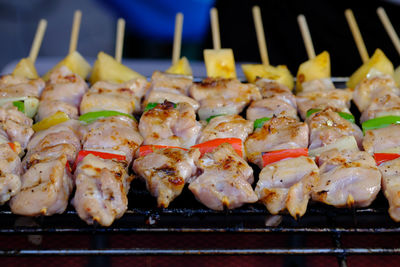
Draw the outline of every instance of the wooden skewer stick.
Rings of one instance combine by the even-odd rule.
[[[121,18],[119,20],[118,18],[117,30],[116,41],[115,54],[115,58],[117,61],[117,62],[121,63],[122,57],[123,48],[123,44],[125,28],[125,20]]]
[[[211,20],[212,32],[213,44],[213,48],[217,50],[221,49],[221,45],[219,28],[218,13],[217,9],[216,8],[212,8],[210,11]]]
[[[301,32],[305,47],[306,47],[307,54],[309,59],[315,58],[316,55],[315,52],[311,37],[307,22],[305,16],[302,14],[298,16],[298,22]]]
[[[261,56],[262,64],[265,65],[269,65],[269,61],[265,36],[260,10],[259,6],[254,6],[252,10],[253,14],[253,18],[255,26],[258,44],[259,50]]]
[[[385,11],[382,7],[380,7],[377,9],[377,13],[380,19],[392,42],[396,49],[400,56],[400,41],[399,37],[396,32]]]
[[[35,63],[43,38],[44,35],[47,27],[47,20],[43,19],[41,19],[38,25],[37,30],[35,34],[34,40],[32,44],[28,58],[33,62],[31,63]]]
[[[349,25],[351,31],[361,57],[361,58],[364,64],[368,61],[369,57],[365,44],[362,37],[358,26],[353,13],[351,9],[347,9],[346,11],[345,9],[345,16]]]
[[[183,14],[179,12],[176,16],[175,21],[174,39],[173,44],[172,64],[174,64],[178,62],[180,57],[181,49],[182,30],[183,24]]]
[[[69,49],[69,54],[77,50],[77,46],[79,34],[80,27],[81,21],[82,13],[80,10],[76,10],[74,14],[73,23],[71,34]]]

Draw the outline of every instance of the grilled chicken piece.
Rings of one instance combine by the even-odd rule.
[[[128,165],[132,160],[133,155],[141,144],[143,140],[138,131],[137,122],[125,116],[114,116],[110,117],[102,118],[81,128],[81,138],[84,150],[99,150],[106,151],[110,153],[123,152],[126,158]]]
[[[12,107],[7,109],[0,107],[0,124],[1,128],[5,131],[8,137],[11,142],[17,142],[21,145],[22,149],[26,148],[28,143],[34,132],[31,128],[33,121],[15,107]]]
[[[151,91],[146,99],[143,103],[143,107],[145,108],[146,107],[148,103],[162,103],[166,101],[174,103],[182,103],[184,102],[190,104],[196,112],[199,109],[200,105],[197,101],[185,95],[173,93],[170,93],[162,91]]]
[[[81,146],[79,136],[79,131],[80,125],[79,121],[73,120],[69,120],[63,123],[58,124],[47,129],[36,133],[32,138],[27,147],[28,151],[26,156],[24,160],[26,163],[30,162],[30,157],[36,153],[41,153],[44,151],[52,150],[55,146],[69,144],[75,148],[66,150],[72,152],[66,154],[67,160],[71,164],[75,161],[76,153],[80,150]]]
[[[151,91],[160,91],[168,93],[178,94],[187,96],[188,92],[193,80],[191,76],[180,75],[163,73],[159,71],[155,71],[151,78]]]
[[[273,117],[272,119],[264,123],[263,127],[256,129],[248,138],[245,143],[245,149],[249,161],[257,165],[261,168],[263,167],[262,160],[262,152],[274,151],[284,149],[304,148],[308,147],[309,133],[309,129],[306,123],[297,121],[296,119],[284,117]]]
[[[10,204],[11,211],[16,214],[31,216],[45,215],[48,216],[58,213],[63,213],[67,207],[68,199],[73,187],[72,176],[66,167],[67,157],[64,155],[59,158],[37,163],[30,168],[21,176],[21,191],[11,199]]]
[[[255,83],[258,88],[259,88],[262,98],[270,98],[279,99],[291,105],[296,109],[297,108],[296,99],[294,95],[291,90],[287,87],[283,85],[267,79],[260,79]]]
[[[244,159],[238,156],[230,144],[224,143],[209,153],[204,154],[196,163],[197,166],[203,173],[190,183],[189,188],[198,200],[206,206],[214,210],[223,210],[224,208],[233,209],[241,206],[246,203],[254,203],[258,199],[251,186],[254,180],[253,175],[253,170]]]
[[[10,145],[6,143],[2,143],[0,146],[0,204],[3,204],[20,191],[21,183],[20,176],[22,173],[21,163],[20,159],[18,155],[18,151],[13,151],[10,146]]]
[[[362,144],[365,151],[372,155],[374,153],[384,153],[382,152],[391,153],[398,153],[396,152],[390,152],[391,149],[398,149],[400,146],[400,125],[396,124],[394,125],[390,125],[384,128],[377,129],[371,130],[366,131]]]
[[[259,100],[253,101],[246,111],[246,119],[253,121],[260,118],[268,117],[270,118],[274,116],[284,116],[293,118],[298,119],[297,113],[297,109],[287,102],[277,98],[267,98]]]
[[[123,163],[108,159],[102,159],[89,153],[78,165],[75,174],[76,191],[72,202],[80,218],[89,224],[96,222],[103,226],[108,226],[112,224],[114,220],[119,218],[123,215],[127,208],[128,201],[127,196],[129,189],[130,183],[133,177],[128,175],[125,167],[127,166]]]
[[[197,143],[202,143],[211,140],[219,138],[239,138],[244,142],[247,138],[249,134],[253,132],[253,122],[246,120],[239,115],[222,115],[224,116],[219,116],[212,118],[209,122],[203,129],[201,134],[198,139]]]
[[[78,109],[82,97],[88,89],[86,82],[78,75],[73,73],[65,66],[62,66],[52,72],[48,83],[41,95],[37,118],[39,121],[59,111],[65,112],[70,118],[77,119],[79,114]]]
[[[39,98],[40,95],[45,86],[45,82],[41,79],[29,79],[12,75],[5,75],[0,77],[0,98],[24,97],[34,97]]]
[[[252,84],[243,84],[236,79],[206,78],[202,82],[193,84],[190,88],[190,94],[195,100],[200,102],[200,108],[198,112],[200,119],[204,120],[213,115],[224,114],[238,114],[243,110],[245,106],[249,104],[251,100],[257,100],[262,98],[257,87]]]
[[[133,165],[133,170],[146,181],[147,188],[156,199],[159,207],[167,208],[174,199],[181,194],[185,184],[192,177],[196,174],[197,169],[195,162],[200,158],[200,153],[198,149],[193,149],[186,151],[176,148],[165,148],[161,149],[155,149],[154,152],[138,158],[135,161]]]
[[[383,192],[389,203],[389,214],[391,218],[397,222],[400,221],[400,166],[400,158],[398,158],[393,160],[384,162],[378,167],[382,175],[382,186]]]
[[[317,79],[302,83],[302,88],[303,88],[302,92],[320,91],[324,91],[335,90],[335,87],[331,79],[329,78],[325,78],[321,79]]]
[[[396,87],[395,80],[389,75],[378,76],[379,77],[367,78],[363,79],[355,88],[353,95],[353,100],[357,107],[362,112],[370,105],[373,100],[387,94],[400,96],[400,89]]]
[[[378,117],[387,116],[391,115],[398,116],[400,115],[400,97],[396,95],[392,94],[385,94],[372,100],[372,101],[368,107],[363,111],[361,115],[360,120],[361,123],[367,120],[372,119]]]
[[[175,108],[173,103],[165,101],[164,103],[158,105],[152,109],[143,113],[139,123],[139,130],[144,139],[143,145],[158,145],[175,146],[189,148],[195,144],[201,129],[201,124],[196,121],[196,117],[195,110],[187,103],[178,103]]]
[[[310,131],[310,142],[309,149],[313,149],[325,146],[334,143],[339,139],[346,136],[354,136],[360,149],[362,147],[363,134],[360,128],[355,124],[341,117],[338,113],[329,108],[320,111],[312,114],[306,121],[309,127]]]
[[[380,190],[381,186],[381,174],[377,167],[373,158],[366,151],[349,151],[343,150],[339,152],[336,148],[321,154],[319,158],[320,172],[320,181],[314,185],[312,196],[313,200],[337,207],[366,207],[370,205]]]
[[[301,156],[301,157],[286,159],[265,166],[260,173],[259,180],[255,189],[255,193],[257,194],[259,201],[265,205],[271,214],[276,214],[287,209],[292,216],[297,219],[305,214],[313,185],[317,183],[319,178],[319,169],[313,160],[307,157]]]
[[[311,109],[324,109],[329,107],[335,110],[342,112],[350,113],[349,109],[350,105],[350,101],[352,98],[352,91],[348,89],[331,89],[329,90],[321,90],[303,91],[296,96],[297,104],[299,112],[303,120],[305,120],[307,111]]]
[[[149,84],[145,79],[137,78],[139,79],[134,79],[122,84],[118,84],[110,82],[100,81],[95,83],[83,97],[80,106],[81,115],[86,113],[103,110],[112,110],[130,114],[134,112],[137,113],[141,111],[141,100],[149,89]]]

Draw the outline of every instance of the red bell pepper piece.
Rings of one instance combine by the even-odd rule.
[[[295,149],[287,149],[279,150],[275,151],[265,152],[262,153],[263,164],[264,168],[265,166],[284,159],[290,158],[294,158],[302,156],[308,156],[308,149],[306,148],[299,148]]]
[[[376,162],[377,166],[378,166],[384,162],[388,161],[393,160],[400,157],[400,154],[390,153],[374,153],[374,158]]]
[[[192,146],[192,148],[199,148],[201,155],[211,152],[220,145],[224,143],[229,143],[240,157],[243,157],[242,144],[242,140],[238,138],[217,138],[219,139],[215,139],[208,141]]]

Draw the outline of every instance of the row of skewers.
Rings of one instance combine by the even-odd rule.
[[[183,19],[182,13],[177,15],[172,66],[165,72],[155,71],[150,80],[121,64],[124,20],[118,22],[116,54],[114,58],[100,51],[92,70],[82,56],[76,51],[81,13],[75,12],[69,55],[40,79],[34,65],[47,22],[41,20],[29,58],[20,61],[12,74],[3,76],[0,81],[0,154],[0,199],[2,203],[8,202],[13,213],[27,216],[50,215],[64,212],[73,193],[72,202],[80,218],[91,224],[96,222],[107,227],[126,212],[130,183],[135,175],[142,178],[160,207],[166,207],[187,187],[201,203],[214,210],[233,209],[247,203],[262,202],[273,215],[288,211],[295,219],[304,215],[310,199],[338,207],[365,207],[370,205],[382,188],[389,202],[389,213],[394,220],[400,221],[398,189],[400,164],[399,127],[400,91],[393,77],[393,65],[379,49],[349,78],[348,89],[336,89],[330,78],[330,59],[327,51],[316,56],[304,17],[300,16],[299,20],[310,60],[300,65],[296,83],[296,96],[292,92],[294,85],[293,78],[285,66],[269,66],[259,7],[254,7],[253,12],[263,64],[242,66],[249,83],[243,83],[236,79],[232,49],[222,49],[219,40],[217,10],[211,9],[214,49],[204,51],[208,78],[194,83],[188,59],[180,57],[179,50]],[[349,109],[352,99],[361,113],[362,130],[357,124]],[[261,170],[255,189],[251,186],[254,182],[253,169],[248,163],[256,164]],[[357,26],[350,10],[346,11],[351,28],[357,32]],[[85,80],[91,70],[90,89]]]

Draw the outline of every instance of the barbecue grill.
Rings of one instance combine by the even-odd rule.
[[[109,227],[102,227],[98,225],[90,226],[80,220],[73,207],[69,207],[65,213],[48,217],[39,217],[25,220],[21,222],[20,216],[12,214],[7,206],[0,208],[0,233],[4,236],[19,235],[93,234],[95,242],[90,248],[68,249],[59,247],[50,249],[10,249],[0,248],[0,256],[101,256],[150,255],[299,255],[328,255],[336,257],[340,266],[347,266],[346,257],[350,255],[372,255],[376,254],[387,255],[400,254],[400,247],[369,247],[365,245],[353,247],[348,247],[343,244],[342,236],[371,234],[384,240],[389,234],[400,233],[400,226],[390,219],[387,210],[389,205],[381,192],[378,197],[370,207],[359,209],[340,209],[316,203],[310,203],[305,215],[297,221],[287,214],[272,216],[262,204],[247,205],[233,210],[219,211],[210,210],[195,200],[189,190],[185,188],[180,196],[171,203],[170,207],[163,209],[157,209],[156,200],[150,195],[142,181],[136,179],[132,182],[129,194],[129,206],[127,211],[121,219],[117,220]],[[240,247],[230,248],[209,247],[205,248],[175,248],[177,249],[140,247],[130,248],[110,248],[103,243],[105,235],[128,234],[167,234],[174,233],[179,235],[200,233],[205,235],[213,233],[218,234],[229,233],[246,234],[271,235],[289,240],[285,246],[278,242],[280,246],[271,246],[267,248]],[[329,236],[331,240],[331,246],[302,247],[302,240],[312,235],[320,235]],[[332,78],[338,88],[343,88],[346,78]],[[352,113],[359,118],[359,113],[356,108],[352,107]],[[258,167],[253,165],[257,182]]]

